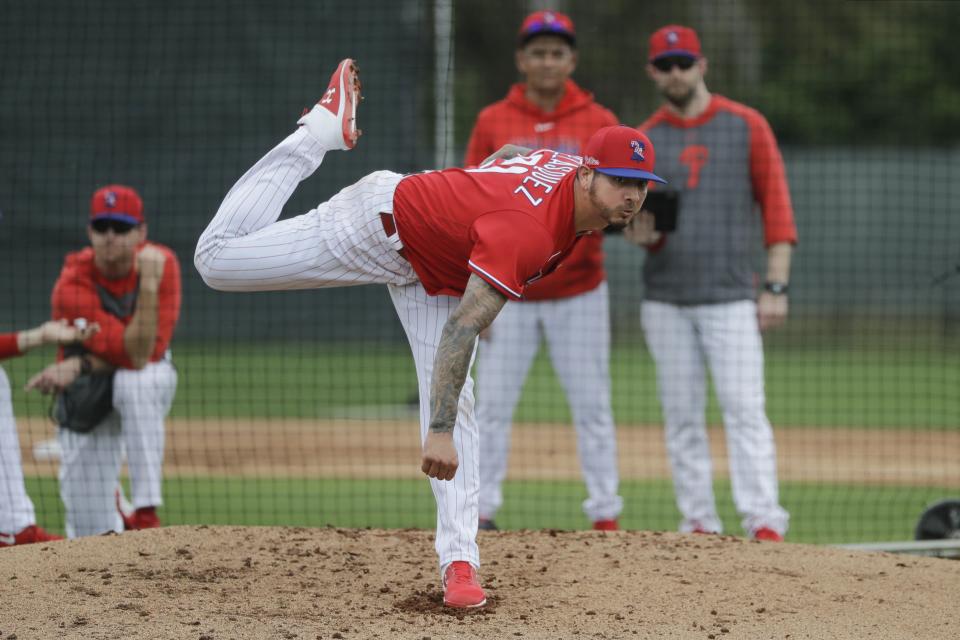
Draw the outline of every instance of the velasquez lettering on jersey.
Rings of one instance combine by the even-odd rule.
[[[573,217],[573,177],[582,161],[578,156],[540,148],[528,155],[490,163],[474,169],[450,169],[408,176],[398,184],[394,199],[394,215],[410,261],[429,294],[460,296],[472,271],[510,298],[520,299],[528,284],[552,272],[574,247],[577,240]],[[463,262],[462,255],[470,255],[467,264]],[[481,208],[478,202],[488,203]]]

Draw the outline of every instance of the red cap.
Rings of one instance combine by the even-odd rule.
[[[572,47],[576,42],[574,23],[571,18],[565,14],[554,11],[537,11],[527,16],[521,25],[518,35],[520,46],[524,45],[535,36],[544,35],[553,35],[561,37],[567,40]]]
[[[109,185],[96,190],[92,197],[90,207],[90,220],[107,218],[121,221],[136,225],[144,222],[143,205],[141,197],[133,188],[121,185]]]
[[[701,57],[701,45],[696,31],[688,27],[677,25],[668,25],[655,32],[649,40],[649,61],[668,56],[684,56],[696,59]]]
[[[635,129],[624,125],[615,125],[600,129],[589,139],[583,151],[584,165],[607,175],[622,177],[643,179],[666,184],[666,181],[653,173],[655,162],[655,151],[652,143],[646,135]]]

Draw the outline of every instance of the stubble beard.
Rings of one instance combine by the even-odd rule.
[[[695,95],[695,88],[687,88],[682,94],[678,94],[666,87],[662,92],[662,94],[672,105],[681,110],[685,109],[693,100]]]
[[[601,219],[606,222],[605,226],[615,230],[622,230],[627,226],[628,222],[610,222],[615,213],[620,213],[625,210],[619,207],[611,208],[602,204],[596,194],[596,185],[594,181],[588,190],[588,195],[591,203],[597,210]]]

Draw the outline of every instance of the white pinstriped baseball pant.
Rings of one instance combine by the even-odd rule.
[[[481,430],[480,485],[480,516],[491,520],[503,503],[502,485],[507,473],[513,417],[526,377],[540,347],[541,335],[545,338],[554,370],[562,385],[569,403],[577,436],[577,446],[588,496],[581,507],[591,521],[614,519],[622,512],[623,500],[617,493],[619,484],[616,438],[610,396],[609,353],[610,347],[608,285],[603,282],[593,290],[570,297],[550,300],[507,303],[490,328],[490,337],[481,341],[477,363],[477,415]]]
[[[58,440],[62,449],[59,477],[60,495],[65,507],[67,537],[71,538],[123,531],[123,524],[116,505],[114,491],[117,486],[125,453],[130,477],[132,506],[136,508],[162,505],[162,472],[165,436],[164,422],[174,399],[178,378],[176,370],[168,359],[147,364],[143,369],[118,369],[114,374],[112,399],[114,410],[104,420],[88,433],[79,433],[63,428],[58,428]]]
[[[35,523],[34,505],[26,493],[22,468],[21,454],[11,398],[11,391],[6,373],[0,367],[0,534],[12,535]]]
[[[258,161],[230,190],[212,221],[200,237],[194,263],[207,285],[223,291],[259,291],[337,287],[377,283],[386,284],[412,349],[419,383],[421,442],[426,436],[429,423],[429,397],[434,360],[443,327],[460,299],[426,294],[411,265],[396,252],[403,246],[396,235],[387,238],[379,213],[393,211],[393,193],[402,176],[388,171],[373,172],[305,214],[277,222],[283,207],[300,183],[320,166],[326,150],[301,127]],[[462,390],[454,437],[460,465],[453,481],[429,480],[437,503],[436,548],[442,568],[452,561],[465,560],[479,567],[479,554],[476,542],[479,481],[478,457],[479,439],[473,408],[473,382],[469,375]]]
[[[787,530],[789,515],[779,504],[774,436],[765,409],[762,342],[757,323],[755,302],[748,300],[726,303],[684,306],[646,300],[641,306],[641,317],[648,347],[656,363],[659,394],[664,416],[666,441],[678,507],[683,517],[679,530],[688,532],[698,528],[722,533],[722,523],[717,513],[712,485],[712,466],[705,421],[707,395],[706,372],[709,367],[724,421],[733,497],[745,531],[749,534],[762,527],[772,528],[783,536]]]

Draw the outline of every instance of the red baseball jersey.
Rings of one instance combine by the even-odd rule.
[[[522,298],[528,284],[551,272],[575,246],[573,179],[581,162],[581,157],[541,148],[528,156],[515,158],[472,169],[455,168],[406,176],[398,184],[394,197],[394,211],[398,232],[408,258],[427,292],[433,295],[461,296],[472,271],[510,298]]]
[[[20,351],[17,345],[17,332],[6,334],[0,334],[0,360],[20,355]]]
[[[108,279],[95,267],[93,249],[88,247],[80,251],[68,254],[52,295],[53,319],[65,319],[72,322],[79,317],[100,324],[100,331],[83,344],[92,353],[117,367],[129,368],[133,366],[124,346],[124,332],[135,311],[140,274],[133,268],[128,275],[118,279]],[[162,245],[149,242],[167,254],[158,295],[158,322],[155,346],[150,358],[151,363],[162,359],[169,345],[179,314],[181,303],[181,287],[180,266],[173,251]]]
[[[475,166],[506,144],[515,144],[531,148],[547,148],[571,154],[579,154],[591,135],[599,129],[619,122],[614,114],[594,101],[592,94],[584,90],[571,80],[567,80],[563,97],[553,112],[547,113],[526,98],[526,84],[515,84],[504,99],[490,105],[480,112],[469,141],[465,159],[465,166]],[[591,234],[583,238],[555,272],[531,285],[524,293],[524,300],[545,300],[572,296],[594,289],[605,279],[602,234]]]

